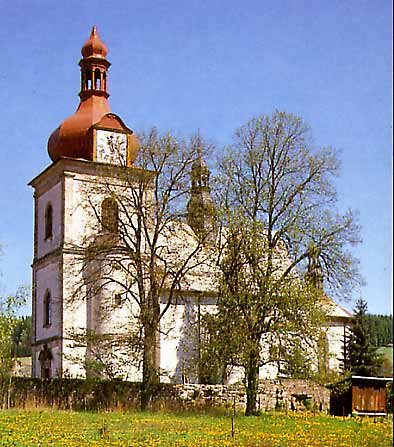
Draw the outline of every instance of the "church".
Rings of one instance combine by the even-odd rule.
[[[90,36],[82,48],[79,65],[81,70],[80,103],[75,113],[64,121],[48,138],[48,152],[52,163],[29,183],[34,188],[34,243],[32,307],[33,327],[32,344],[33,348],[32,377],[87,377],[92,373],[91,364],[99,358],[108,366],[100,371],[103,377],[117,377],[129,380],[141,380],[141,363],[132,358],[130,349],[102,344],[100,353],[86,334],[101,334],[101,343],[109,333],[130,337],[130,329],[138,319],[138,309],[118,286],[124,278],[123,266],[111,269],[107,263],[82,261],[81,250],[94,249],[107,241],[108,234],[117,232],[119,214],[125,205],[116,203],[108,188],[108,184],[120,194],[125,194],[124,178],[125,172],[129,186],[151,181],[154,175],[134,165],[139,149],[139,141],[135,133],[110,108],[108,100],[108,71],[110,64],[106,58],[108,50],[94,26]],[[215,311],[215,284],[209,251],[203,250],[199,254],[205,259],[186,275],[177,299],[160,321],[160,333],[157,339],[157,359],[163,381],[181,382],[198,380],[191,365],[195,349],[192,333],[200,314]],[[327,298],[328,324],[326,330],[329,355],[329,368],[339,371],[343,350],[343,338],[350,324],[351,314]],[[196,218],[190,217],[187,223],[174,222],[168,226],[168,236],[165,241],[169,256],[190,251],[195,246],[194,227]],[[193,209],[203,199],[206,206],[210,206],[210,199],[206,182],[209,174],[201,157],[197,157],[192,172],[192,185],[188,209],[189,216],[193,216]],[[272,365],[260,371],[260,378],[274,378],[279,371]],[[129,294],[138,294],[133,285],[129,285]],[[164,297],[159,306],[164,308],[167,304]],[[144,200],[150,201],[149,189]],[[109,276],[111,281],[104,281],[103,276]],[[78,291],[84,296],[78,300]],[[118,252],[116,260],[122,255]]]

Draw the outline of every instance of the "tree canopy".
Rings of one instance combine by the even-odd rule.
[[[296,338],[304,344],[320,334],[316,329],[322,316],[324,293],[340,294],[342,299],[349,296],[353,287],[358,281],[357,260],[352,257],[349,248],[359,242],[359,229],[353,212],[349,210],[343,213],[336,211],[336,195],[333,179],[337,175],[339,163],[335,151],[329,147],[315,150],[311,142],[310,131],[300,117],[277,111],[271,115],[254,118],[237,130],[233,144],[229,146],[220,160],[220,172],[217,181],[217,194],[223,234],[221,252],[218,305],[219,309],[218,321],[233,325],[232,338],[235,342],[236,360],[244,368],[247,391],[247,414],[252,414],[256,407],[257,378],[259,369],[266,359],[261,353],[262,343],[296,345]]]

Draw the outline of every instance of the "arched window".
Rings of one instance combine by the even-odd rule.
[[[118,229],[118,206],[115,200],[111,198],[106,198],[102,203],[101,210],[102,226],[102,230],[113,233],[117,233]]]
[[[101,86],[100,71],[97,67],[94,72],[94,89],[99,90]]]
[[[86,71],[85,79],[86,85],[86,89],[88,90],[92,88],[92,73],[90,69],[89,69],[87,70]]]
[[[45,239],[48,239],[52,237],[53,227],[53,209],[51,203],[48,203],[46,207],[45,214]]]
[[[52,322],[52,311],[51,294],[49,290],[48,289],[45,293],[43,304],[43,326],[50,326]]]

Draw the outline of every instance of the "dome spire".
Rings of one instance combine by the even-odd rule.
[[[107,90],[107,70],[111,64],[106,59],[108,49],[104,43],[100,39],[96,26],[93,26],[89,39],[86,41],[81,50],[82,58],[79,63],[81,70],[81,90],[79,94],[82,101],[93,95],[109,98],[109,94]]]
[[[105,58],[108,52],[108,48],[106,46],[102,41],[99,36],[96,25],[95,24],[92,28],[90,36],[81,49],[81,53],[84,58],[91,57]]]
[[[127,128],[120,118],[112,113],[108,101],[109,94],[107,87],[107,72],[110,65],[106,58],[108,50],[98,35],[97,27],[93,26],[90,36],[81,49],[82,59],[78,62],[81,69],[81,78],[80,103],[75,113],[62,122],[58,128],[52,133],[48,141],[48,153],[53,162],[63,157],[96,161],[96,153],[97,145],[94,126],[99,124],[112,130],[116,130],[127,135],[127,162],[130,167],[138,154],[138,139],[131,129]]]

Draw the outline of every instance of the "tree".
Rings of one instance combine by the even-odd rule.
[[[155,129],[142,137],[137,168],[122,166],[108,167],[109,173],[108,178],[97,183],[93,188],[89,184],[85,198],[86,206],[93,215],[93,229],[81,248],[82,258],[77,260],[83,272],[84,284],[76,289],[72,300],[84,299],[88,301],[106,291],[116,290],[116,303],[109,303],[107,298],[102,300],[99,311],[101,318],[110,317],[117,301],[129,304],[131,317],[128,323],[128,333],[133,342],[127,345],[140,348],[143,387],[142,409],[149,406],[153,388],[159,380],[159,367],[157,359],[158,339],[160,332],[160,321],[172,305],[176,303],[179,290],[188,288],[190,272],[202,265],[209,257],[203,248],[207,232],[203,231],[198,237],[186,223],[186,202],[190,188],[190,174],[198,154],[203,152],[202,138],[195,138],[189,143],[181,142],[168,135],[159,136]],[[87,342],[90,353],[94,352],[96,367],[106,361],[93,344],[99,334],[102,341],[118,343],[120,338],[102,328],[97,333],[90,329]],[[80,334],[76,334],[76,343],[81,343]],[[117,148],[115,141],[113,149],[116,154]],[[124,332],[121,337],[126,338]]]
[[[355,375],[370,376],[375,376],[382,364],[383,360],[377,353],[377,348],[372,345],[368,329],[367,310],[367,302],[361,298],[359,298],[356,303],[354,310],[354,315],[351,333],[348,345],[348,363],[351,374]]]
[[[220,174],[218,180],[218,196],[220,203],[220,216],[225,235],[222,239],[219,286],[219,319],[224,319],[237,330],[232,331],[232,342],[236,348],[238,364],[244,368],[247,397],[246,415],[255,413],[259,366],[268,358],[260,352],[263,343],[273,346],[281,339],[298,338],[305,343],[319,334],[317,329],[324,305],[323,281],[327,292],[333,294],[339,291],[342,297],[349,296],[353,285],[359,280],[356,261],[348,251],[348,247],[359,242],[359,229],[350,210],[341,215],[335,212],[336,195],[332,180],[339,168],[335,151],[327,147],[313,152],[309,137],[309,130],[299,117],[278,111],[272,115],[253,119],[236,131],[234,144],[229,147],[220,162]]]
[[[14,295],[10,295],[6,297],[0,297],[0,377],[10,376],[14,363],[12,336],[18,321],[16,314],[17,309],[21,306],[26,303],[26,299],[28,294],[28,288],[25,286],[21,286]]]
[[[13,356],[18,357],[27,357],[32,355],[31,344],[32,322],[32,316],[22,316],[15,319],[15,324],[12,335],[12,352]]]

